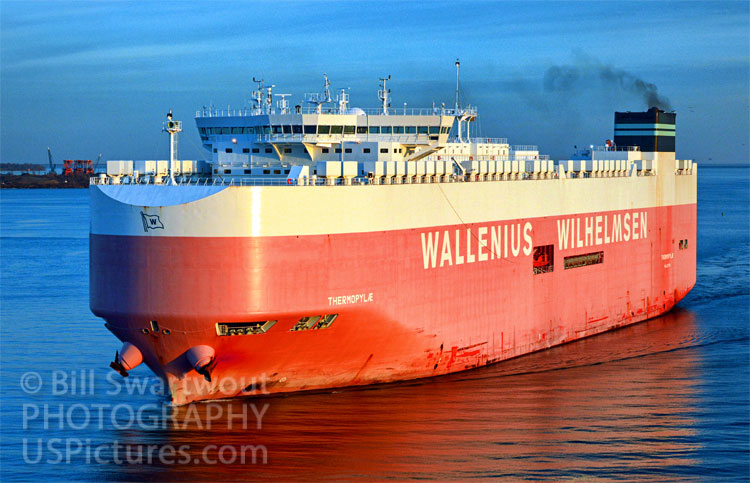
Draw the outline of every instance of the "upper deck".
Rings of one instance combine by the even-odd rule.
[[[343,88],[334,101],[331,97],[328,80],[325,76],[324,92],[307,94],[301,102],[291,107],[288,98],[292,94],[273,94],[273,86],[264,86],[262,80],[255,80],[259,86],[253,93],[254,106],[240,109],[204,108],[195,112],[195,120],[203,146],[212,153],[212,164],[231,162],[245,164],[243,155],[248,155],[247,162],[305,164],[327,159],[337,159],[329,148],[338,144],[340,152],[345,143],[357,144],[361,155],[387,154],[388,156],[363,156],[369,160],[399,161],[423,157],[435,152],[451,141],[466,143],[470,135],[469,124],[477,118],[477,109],[471,106],[461,107],[457,101],[453,108],[446,108],[444,104],[427,108],[391,108],[390,103],[390,90],[386,88],[387,79],[381,79],[381,89],[377,92],[383,105],[379,108],[350,107],[349,94]],[[343,148],[344,153],[354,154],[354,148]],[[274,107],[274,97],[280,97]]]

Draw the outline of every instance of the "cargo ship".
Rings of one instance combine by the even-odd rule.
[[[203,161],[178,160],[176,147],[182,123],[169,115],[164,127],[171,141],[169,161],[107,161],[107,174],[90,179],[90,308],[122,343],[110,366],[124,376],[143,362],[164,381],[174,405],[212,399],[384,383],[437,376],[487,365],[652,318],[667,312],[694,287],[696,272],[696,163],[675,157],[676,114],[653,107],[644,112],[615,112],[613,141],[579,151],[573,159],[554,161],[533,146],[514,146],[503,138],[477,138],[471,131],[478,109],[459,103],[422,108],[391,108],[387,77],[380,80],[378,109],[351,108],[345,89],[332,100],[327,77],[322,91],[304,96],[305,105],[290,106],[287,93],[274,96],[272,87],[258,79],[252,107],[237,110],[205,108],[195,113],[196,126],[210,159]]]

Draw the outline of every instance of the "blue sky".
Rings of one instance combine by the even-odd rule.
[[[334,89],[350,88],[352,106],[376,107],[377,77],[392,75],[393,106],[429,106],[434,102],[454,102],[456,56],[461,59],[462,99],[480,107],[479,135],[508,138],[512,144],[535,144],[556,159],[568,157],[574,145],[601,144],[612,135],[614,110],[645,110],[645,100],[628,87],[635,78],[654,84],[677,112],[677,155],[703,162],[748,163],[750,60],[750,10],[748,2],[392,2],[154,2],[18,2],[0,1],[0,159],[4,162],[46,162],[46,147],[50,146],[58,163],[63,159],[90,159],[103,152],[103,159],[151,159],[168,157],[168,139],[159,129],[169,107],[187,126],[180,142],[180,158],[205,159],[193,121],[194,111],[206,105],[241,107],[247,105],[254,75],[277,84],[277,93],[291,93],[296,104],[304,92],[320,90],[323,72],[327,73]],[[571,83],[545,87],[545,78],[553,67],[575,74]],[[626,85],[602,81],[598,73],[604,67],[626,75]]]

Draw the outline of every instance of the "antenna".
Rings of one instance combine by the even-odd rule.
[[[460,62],[458,58],[457,58],[455,63],[456,69],[456,85],[455,104],[455,108],[457,114],[459,109],[460,104],[459,89],[459,78]]]
[[[388,107],[390,106],[389,99],[390,89],[386,89],[386,82],[392,79],[390,73],[387,78],[379,78],[380,83],[378,93],[379,100],[382,101],[383,107],[383,114],[388,116]]]
[[[330,91],[330,83],[326,73],[324,73],[324,93],[306,93],[304,97],[304,101],[315,105],[316,112],[320,114],[322,110],[322,104],[331,102]]]

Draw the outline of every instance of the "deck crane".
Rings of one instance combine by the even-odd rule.
[[[97,161],[94,163],[93,168],[93,173],[91,174],[96,174],[97,170],[97,168],[101,160],[102,156],[101,152],[98,156]]]
[[[51,174],[55,174],[55,164],[53,164],[52,153],[51,155],[51,150],[48,146],[48,155],[50,171],[48,172]]]

